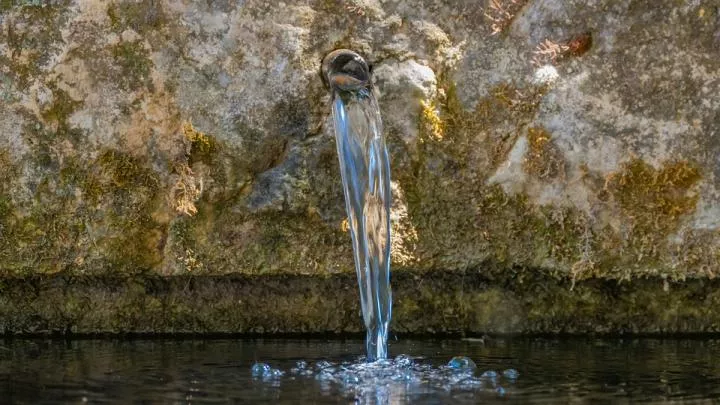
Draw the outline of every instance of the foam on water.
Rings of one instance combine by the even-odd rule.
[[[251,372],[256,381],[266,384],[279,384],[285,379],[306,379],[317,384],[322,392],[329,394],[339,393],[362,404],[378,404],[392,402],[391,398],[407,398],[413,396],[440,392],[450,394],[462,392],[500,396],[507,395],[520,374],[514,369],[505,370],[501,373],[491,370],[479,371],[474,361],[466,356],[453,357],[446,365],[436,366],[407,355],[399,355],[393,359],[383,360],[367,363],[363,357],[354,362],[333,362],[324,360],[311,364],[301,360],[286,372],[276,369],[265,363],[257,363],[252,366]]]

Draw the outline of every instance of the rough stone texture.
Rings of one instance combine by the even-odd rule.
[[[328,51],[344,46],[365,54],[372,61],[391,154],[394,197],[392,269],[407,272],[457,271],[510,283],[537,276],[563,287],[570,302],[596,282],[645,283],[702,282],[720,273],[720,8],[715,0],[668,0],[326,1],[128,1],[0,0],[0,245],[0,275],[6,278],[58,275],[77,277],[279,275],[323,277],[354,273],[349,238],[343,230],[344,206],[329,116],[329,97],[319,78],[319,62]],[[581,322],[592,322],[594,302],[588,302]],[[557,304],[540,300],[535,311],[543,311]],[[659,330],[657,324],[640,322],[641,330]],[[683,305],[699,307],[708,303],[687,299]],[[232,319],[216,328],[232,330]]]
[[[353,274],[345,274],[323,277],[280,274],[260,276],[235,275],[195,277],[163,277],[151,276],[142,278],[54,277],[5,280],[0,284],[4,293],[0,298],[0,333],[18,335],[85,334],[195,334],[220,333],[224,334],[313,333],[360,334],[363,330]],[[488,279],[478,273],[432,271],[426,273],[396,272],[394,279],[394,306],[392,334],[468,334],[557,333],[580,334],[635,333],[669,334],[674,333],[720,333],[720,315],[715,308],[720,304],[719,280],[693,280],[663,285],[652,280],[642,280],[621,284],[596,279],[580,282],[571,290],[569,281],[561,283],[543,276],[527,275],[520,283],[507,276],[504,280]]]

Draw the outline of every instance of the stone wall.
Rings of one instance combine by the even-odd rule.
[[[305,276],[309,279],[344,278],[354,272],[329,113],[329,97],[319,77],[319,62],[328,51],[342,47],[357,50],[372,63],[391,156],[394,199],[392,269],[403,276],[447,272],[509,286],[539,277],[564,292],[594,291],[594,283],[650,283],[661,294],[677,294],[690,309],[708,304],[686,292],[687,283],[708,283],[720,270],[720,8],[714,0],[539,0],[429,1],[381,0],[198,1],[0,0],[0,268],[0,274],[17,294],[17,278],[114,278],[142,280],[163,276],[206,277],[237,274],[254,277]],[[0,312],[15,314],[8,331],[29,330],[23,322],[42,311],[7,294],[0,299]],[[697,312],[698,325],[677,330],[713,329]],[[554,305],[546,300],[526,307],[541,312]],[[462,305],[465,314],[479,313],[476,304]],[[227,321],[227,330],[250,330]],[[591,308],[584,313],[589,326],[595,313]],[[343,294],[354,295],[353,283]],[[406,331],[423,331],[420,324]]]

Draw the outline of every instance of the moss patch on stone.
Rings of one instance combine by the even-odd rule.
[[[442,96],[437,102],[439,108],[430,108],[431,104],[427,103],[420,116],[420,141],[418,159],[411,164],[410,174],[399,177],[407,201],[410,220],[418,235],[416,266],[459,270],[489,260],[510,265],[518,264],[552,268],[560,276],[583,256],[577,243],[586,229],[587,221],[582,213],[564,208],[537,207],[530,203],[525,194],[507,195],[500,186],[486,184],[487,180],[501,162],[506,160],[507,154],[536,110],[545,88],[518,88],[511,85],[501,85],[491,91],[489,96],[479,101],[473,111],[465,110],[457,97],[454,86],[441,79]],[[540,144],[538,150],[540,158],[548,158],[549,146]],[[559,169],[555,162],[551,162],[552,168]],[[560,174],[558,169],[551,174]]]
[[[52,152],[53,145],[49,131],[38,124],[30,127],[36,132],[31,138],[35,143],[32,157],[40,163],[30,186],[31,200],[15,201],[4,197],[2,224],[6,243],[0,244],[0,274],[26,276],[24,275],[62,272],[79,274],[112,272],[132,273],[151,269],[160,263],[164,236],[164,225],[153,216],[161,209],[161,192],[162,186],[157,174],[140,159],[116,150],[104,150],[95,158],[89,161],[80,156],[70,155],[61,159]]]
[[[183,277],[37,277],[0,280],[0,335],[24,334],[191,333],[235,333],[258,334],[285,333],[359,333],[363,330],[354,274],[345,274],[328,277],[289,276]],[[683,283],[670,283],[667,293],[661,279],[639,280],[633,284],[594,280],[578,283],[572,291],[568,283],[539,276],[530,269],[514,269],[535,276],[519,280],[511,278],[489,279],[482,274],[492,273],[477,267],[464,273],[435,271],[426,273],[395,272],[393,279],[395,305],[391,327],[393,333],[420,334],[549,333],[703,333],[720,331],[720,291],[717,281],[699,280]]]
[[[203,274],[208,271],[214,274],[229,274],[241,272],[245,274],[280,274],[284,273],[325,274],[341,271],[346,272],[352,269],[352,255],[349,236],[330,226],[318,218],[272,212],[256,215],[209,208],[200,201],[197,215],[175,220],[171,228],[171,251],[176,264],[172,270],[181,274]],[[192,267],[189,262],[201,264]]]
[[[696,272],[690,269],[677,269],[670,271],[672,260],[672,251],[669,237],[679,229],[681,219],[695,211],[698,198],[693,186],[702,178],[698,168],[690,162],[684,161],[667,162],[659,168],[655,168],[637,157],[624,164],[617,172],[609,174],[606,179],[603,191],[606,197],[616,204],[624,218],[618,237],[613,239],[607,238],[606,250],[623,252],[623,254],[609,255],[609,261],[601,266],[608,272],[624,272],[624,278],[629,278],[629,273],[638,268],[649,268],[656,272],[666,273],[675,278]],[[683,243],[694,243],[690,240]]]
[[[12,184],[14,178],[17,174],[17,169],[13,164],[7,151],[0,149],[0,172],[4,173],[0,178],[0,261],[4,260],[4,255],[9,249],[13,242],[10,238],[10,228],[14,222],[14,205],[11,194],[13,189]]]
[[[283,137],[263,138],[262,134],[242,126],[238,127],[247,142],[240,148],[201,131],[187,122],[182,129],[187,148],[187,158],[194,177],[203,181],[203,192],[195,204],[196,214],[191,217],[179,217],[172,220],[169,231],[168,243],[165,250],[166,262],[163,270],[170,274],[227,274],[231,273],[258,274],[296,273],[313,274],[352,270],[352,255],[349,236],[325,221],[312,209],[253,211],[249,206],[249,197],[260,173],[270,170],[279,161],[275,148],[286,145]]]
[[[131,29],[141,34],[160,29],[167,23],[167,18],[163,10],[161,2],[153,0],[143,0],[141,1],[124,1],[114,2],[109,5],[107,11],[107,15],[110,21],[111,28],[115,31],[121,33],[126,29]]]
[[[420,268],[464,269],[489,260],[509,267],[516,265],[542,269],[554,276],[580,280],[594,277],[625,280],[658,275],[676,280],[691,275],[715,274],[718,267],[717,234],[701,236],[685,231],[680,242],[670,240],[679,229],[683,218],[695,212],[698,196],[695,186],[702,177],[698,167],[690,162],[682,161],[668,162],[656,169],[640,159],[634,158],[606,177],[581,168],[581,180],[611,211],[615,210],[624,220],[610,223],[607,218],[596,218],[575,208],[537,205],[522,190],[509,195],[498,185],[488,184],[488,178],[507,157],[517,138],[526,133],[528,147],[522,168],[535,179],[547,182],[565,179],[566,165],[564,157],[552,141],[552,134],[539,127],[524,127],[532,119],[545,88],[519,89],[509,85],[498,86],[471,111],[463,109],[454,92],[454,87],[441,80],[441,97],[436,107],[430,102],[425,103],[419,119],[420,140],[417,160],[410,162],[411,170],[399,177],[407,201],[409,218],[418,236],[415,263]]]
[[[666,235],[677,228],[681,217],[694,211],[698,198],[697,193],[692,192],[692,187],[702,178],[699,169],[688,161],[667,162],[661,168],[656,169],[640,159],[636,158],[627,163],[617,172],[610,174],[607,178],[605,189],[619,205],[626,216],[632,221],[634,228],[645,233],[660,233]]]
[[[130,90],[136,90],[142,87],[148,87],[152,86],[150,71],[154,65],[151,59],[149,59],[149,52],[140,41],[132,42],[122,41],[112,46],[110,50],[113,61],[113,66],[118,69],[119,76],[114,80],[118,80],[122,88]]]
[[[564,177],[566,171],[564,158],[551,141],[551,135],[545,130],[541,128],[529,128],[527,134],[528,143],[529,147],[523,162],[523,167],[526,172],[540,179],[546,180]]]
[[[470,153],[475,154],[475,159],[480,159],[478,170],[488,171],[496,167],[504,160],[524,126],[532,119],[546,90],[543,86],[532,86],[521,88],[511,83],[504,83],[491,89],[488,96],[479,100],[473,110],[466,110],[457,94],[456,85],[442,74],[438,80],[440,90],[437,100],[426,100],[420,116],[420,139],[432,141],[427,147],[428,153],[434,153],[439,148],[447,150],[447,155],[454,154],[458,162],[466,162]],[[442,139],[437,138],[439,133],[443,135]],[[508,122],[512,125],[506,128]]]
[[[116,150],[105,150],[92,163],[83,181],[79,186],[88,199],[99,208],[94,214],[96,220],[102,218],[106,234],[100,236],[92,242],[103,247],[103,260],[107,260],[115,271],[132,272],[148,270],[162,262],[162,246],[165,236],[164,226],[153,217],[154,212],[158,209],[159,199],[162,186],[157,174],[138,158]]]

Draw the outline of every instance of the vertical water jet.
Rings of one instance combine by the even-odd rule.
[[[368,362],[387,358],[387,340],[392,302],[390,283],[390,215],[391,200],[389,159],[382,128],[378,104],[373,94],[372,80],[370,67],[362,57],[353,51],[341,49],[332,52],[325,57],[322,64],[322,77],[332,94],[332,114],[349,226],[352,241],[364,323],[366,327],[366,348]]]

